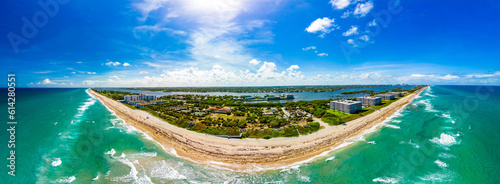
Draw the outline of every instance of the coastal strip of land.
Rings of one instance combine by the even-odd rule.
[[[344,125],[332,126],[328,126],[314,133],[297,137],[284,137],[269,139],[228,139],[199,133],[178,127],[156,117],[145,111],[132,109],[119,102],[103,96],[89,89],[89,93],[97,97],[107,107],[114,112],[127,123],[140,130],[151,137],[165,148],[169,152],[178,156],[195,162],[212,165],[238,171],[244,171],[263,170],[283,167],[308,160],[330,150],[334,147],[341,145],[347,139],[361,134],[366,130],[371,128],[380,123],[410,102],[426,88],[421,89],[398,100],[383,108],[365,116],[348,122]]]

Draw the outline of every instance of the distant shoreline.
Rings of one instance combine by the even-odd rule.
[[[131,109],[121,103],[105,97],[89,89],[89,93],[99,98],[100,102],[114,112],[127,123],[135,127],[150,136],[172,154],[192,161],[238,171],[254,171],[267,170],[285,167],[293,164],[305,162],[331,151],[331,148],[341,145],[347,139],[361,134],[366,130],[371,128],[383,121],[399,110],[405,105],[411,102],[412,99],[428,87],[425,87],[394,102],[388,106],[361,118],[348,122],[344,125],[332,126],[326,127],[317,132],[307,135],[289,138],[274,138],[269,140],[261,139],[227,139],[199,133],[181,128],[163,121],[144,111]]]

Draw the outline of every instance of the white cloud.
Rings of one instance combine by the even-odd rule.
[[[329,2],[332,6],[333,8],[338,9],[343,9],[350,5],[351,1],[349,0],[330,0],[330,2]]]
[[[348,43],[352,45],[353,47],[357,47],[357,45],[355,44],[353,39],[348,39],[347,42]]]
[[[78,61],[75,63],[81,64],[82,62],[83,61]]]
[[[325,35],[324,34],[328,33],[335,29],[338,26],[334,24],[334,19],[330,19],[326,17],[323,18],[319,18],[311,23],[310,26],[305,29],[307,32],[312,33],[322,32],[321,37]]]
[[[110,78],[114,78],[115,79],[120,80],[120,77],[116,76],[110,76]]]
[[[253,65],[257,65],[262,61],[255,60],[257,59],[252,59],[249,63]]]
[[[353,35],[358,34],[357,29],[358,31],[358,27],[356,26],[351,26],[351,28],[345,32],[344,31],[343,36],[349,36]]]
[[[95,72],[87,72],[87,74],[92,75],[98,74]]]
[[[123,62],[123,66],[130,66],[130,64],[125,62],[124,64]]]
[[[373,7],[373,3],[370,1],[369,1],[365,3],[361,3],[357,4],[356,8],[355,9],[353,14],[355,15],[359,15],[361,17],[366,16],[366,14],[368,14]]]
[[[106,63],[105,64],[105,65],[110,66],[117,66],[121,64],[120,62],[115,62],[107,60],[110,62]]]
[[[46,85],[47,84],[57,84],[51,81],[47,78],[46,80],[45,78],[42,82],[42,84]]]
[[[171,25],[170,22],[180,22],[185,25],[189,25],[189,29],[178,33],[186,35],[186,40],[182,42],[187,44],[186,50],[180,50],[176,53],[176,57],[181,53],[193,60],[188,62],[176,61],[168,67],[190,66],[208,69],[215,63],[234,69],[241,69],[247,67],[241,63],[245,63],[255,58],[247,47],[250,45],[258,43],[272,43],[274,34],[268,25],[273,22],[263,19],[261,6],[272,9],[280,4],[276,2],[272,3],[265,1],[227,0],[191,0],[175,1],[143,0],[143,2],[135,4],[135,8],[142,12],[145,17],[150,16],[156,18],[147,21],[149,23],[158,26],[147,26],[139,27],[135,30],[167,31],[172,32],[174,28],[166,29],[164,25]],[[163,53],[159,54],[147,53],[151,56],[150,64],[157,64],[157,61],[161,61],[173,57],[168,53]],[[243,13],[245,13],[245,18],[238,18]],[[249,15],[254,13],[259,15],[257,16]]]
[[[327,56],[329,55],[325,53],[321,53],[317,54],[317,55],[322,57]]]
[[[361,40],[368,41],[369,41],[369,36],[368,35],[364,35],[358,38]]]
[[[77,73],[74,71],[70,73],[75,74]]]
[[[348,16],[354,12],[347,10],[349,11],[345,11],[341,17],[341,18],[345,18],[350,17]]]
[[[143,2],[135,3],[134,6],[138,9],[140,10],[143,15],[144,16],[140,19],[143,21],[145,21],[148,17],[150,13],[151,12],[156,10],[162,7],[168,0],[144,0]]]
[[[287,71],[292,72],[294,70],[298,70],[300,67],[297,65],[291,65],[287,70]]]
[[[459,79],[460,77],[448,74],[449,75],[441,76],[443,77],[438,77],[438,79],[449,80]]]
[[[377,25],[376,20],[377,19],[375,19],[367,24],[370,26],[376,26]]]
[[[148,74],[150,72],[146,71],[140,71],[139,74]]]
[[[430,77],[434,77],[434,75],[430,75],[418,74],[413,74],[409,77],[417,78]]]
[[[302,48],[303,51],[311,50],[315,50],[317,48],[314,46],[310,46],[308,47]]]
[[[176,30],[171,28],[163,27],[159,25],[142,25],[134,28],[134,32],[137,33],[141,32],[143,33],[147,33],[149,32],[153,36],[158,33],[163,32],[168,33],[172,35],[187,35],[187,32],[180,30]]]

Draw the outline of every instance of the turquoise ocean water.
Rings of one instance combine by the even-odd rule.
[[[166,151],[145,135],[124,123],[97,100],[86,93],[86,89],[18,89],[17,98],[16,165],[16,177],[7,176],[8,139],[6,110],[4,121],[1,125],[0,146],[1,169],[0,180],[4,183],[183,183],[378,183],[500,183],[500,87],[470,86],[433,86],[426,90],[410,104],[379,126],[369,131],[363,136],[353,138],[335,150],[311,162],[273,170],[247,173],[237,172],[189,162],[176,157],[172,151]],[[8,109],[4,99],[0,99],[0,108]]]

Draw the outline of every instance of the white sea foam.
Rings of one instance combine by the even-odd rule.
[[[399,120],[392,120],[392,122],[397,123],[401,123],[403,121]]]
[[[131,169],[129,174],[122,177],[118,177],[119,181],[126,182],[130,182],[137,181],[138,177],[137,178],[138,172],[136,168],[132,162],[131,162],[127,159],[119,159],[119,161],[126,165]]]
[[[310,177],[302,175],[300,175],[299,177],[299,181],[300,180],[304,182],[308,182],[309,183],[310,181]]]
[[[150,174],[150,176],[155,178],[170,179],[187,179],[187,177],[183,175],[178,171],[175,169],[164,160],[160,160],[162,161],[152,162],[153,166],[152,166],[148,168],[152,168]]]
[[[384,126],[395,129],[400,129],[400,127],[395,125],[387,124]]]
[[[155,152],[144,152],[142,153],[139,154],[146,157],[156,157],[157,155],[157,153]]]
[[[106,154],[111,155],[112,158],[116,152],[113,148],[111,150],[105,153]]]
[[[437,173],[432,173],[422,177],[418,177],[422,180],[427,182],[424,183],[428,183],[443,182],[448,181],[453,174],[453,173],[448,172],[444,173],[443,172],[439,172]]]
[[[370,142],[366,142],[369,144],[376,144],[375,141],[368,141]]]
[[[447,165],[445,162],[438,160],[437,160],[433,163],[436,163],[439,167],[444,168],[448,167],[448,163]]]
[[[77,109],[81,112],[82,112],[89,108],[89,106],[93,105],[96,101],[94,99],[90,98],[89,101],[86,102]]]
[[[55,122],[54,125],[57,125],[58,122]]]
[[[438,111],[434,109],[432,103],[431,105],[430,99],[426,99],[424,100],[420,100],[415,102],[415,104],[419,105],[420,104],[424,105],[425,106],[425,110],[429,112],[438,112]]]
[[[444,158],[450,158],[454,157],[454,155],[447,153],[442,152],[442,153],[439,154],[439,157]]]
[[[53,162],[50,164],[54,167],[59,166],[62,162],[60,158],[55,158]]]
[[[376,178],[372,180],[373,182],[386,183],[397,183],[398,181],[398,179],[389,177],[379,177],[377,178]]]
[[[65,177],[61,179],[56,180],[57,183],[69,183],[73,182],[76,178],[75,176],[71,176],[69,177]]]
[[[457,140],[453,136],[448,134],[442,133],[439,138],[436,137],[430,140],[431,142],[442,145],[446,146],[450,146],[456,144],[458,144]]]
[[[94,179],[93,177],[92,180],[93,181],[95,181],[99,179],[99,172]]]
[[[417,144],[412,142],[412,139],[411,141],[410,139],[409,144],[413,146],[414,148],[418,149],[421,147]]]
[[[334,156],[327,158],[326,161],[330,161],[335,159],[335,156]]]

